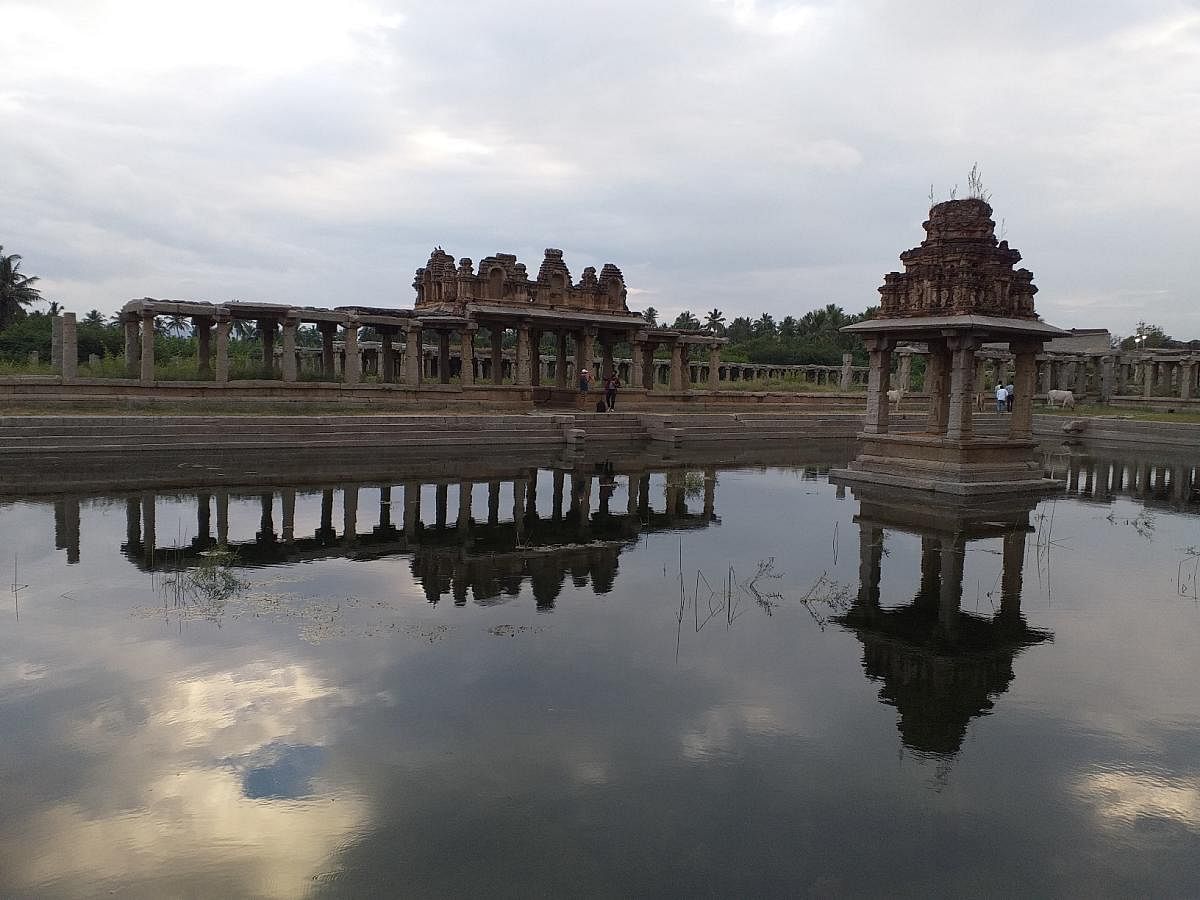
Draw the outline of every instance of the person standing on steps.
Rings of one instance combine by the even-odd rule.
[[[615,410],[615,402],[620,383],[618,375],[615,370],[610,372],[604,383],[604,396],[606,411],[610,412]]]
[[[995,395],[996,403],[996,411],[1000,413],[1004,412],[1006,408],[1007,398],[1007,391],[1004,385],[1001,383],[996,385]]]
[[[1006,411],[1011,413],[1013,408],[1014,392],[1014,385],[1010,382],[1006,388]]]
[[[592,377],[590,373],[587,369],[581,369],[578,377],[579,399],[581,408],[586,410],[589,392],[592,381]]]

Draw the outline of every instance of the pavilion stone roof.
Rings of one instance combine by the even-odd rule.
[[[884,319],[952,315],[978,315],[1009,319],[1035,320],[1033,274],[1027,269],[1014,269],[1022,254],[996,238],[991,206],[980,198],[948,201],[934,205],[924,226],[926,237],[920,245],[900,255],[906,271],[888,273],[879,291],[881,295],[880,317]]]

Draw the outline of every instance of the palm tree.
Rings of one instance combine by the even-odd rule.
[[[791,338],[797,336],[798,326],[797,320],[793,316],[788,315],[779,323],[779,336],[786,338]]]
[[[714,308],[706,315],[704,324],[717,335],[723,334],[725,330],[725,316],[718,308]]]
[[[677,317],[672,327],[679,330],[696,330],[700,328],[701,324],[698,318],[689,310],[683,310]]]
[[[645,308],[647,309],[642,313],[643,316],[651,327],[657,327],[657,320],[658,312],[653,306]]]
[[[774,336],[776,333],[776,324],[772,316],[768,313],[764,312],[759,319],[754,322],[754,332],[756,336]]]
[[[4,255],[0,245],[0,329],[5,328],[24,315],[24,308],[41,299],[40,291],[33,286],[39,279],[35,276],[25,276],[19,272],[21,256],[17,254]]]
[[[82,324],[97,327],[104,327],[106,323],[104,316],[97,309],[91,309],[82,320]]]
[[[174,314],[167,317],[167,323],[165,327],[166,332],[178,336],[185,334],[190,328],[189,317],[181,314]]]

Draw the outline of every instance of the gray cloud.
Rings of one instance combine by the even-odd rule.
[[[113,310],[131,296],[241,297],[326,305],[351,301],[408,304],[411,273],[435,242],[474,259],[503,248],[536,262],[544,246],[562,246],[573,271],[612,260],[660,311],[720,307],[728,314],[798,314],[827,302],[863,309],[901,251],[919,242],[929,183],[944,197],[978,159],[1009,237],[1035,273],[1042,315],[1063,326],[1105,325],[1121,333],[1144,317],[1183,337],[1200,334],[1189,290],[1200,274],[1194,255],[1200,110],[1200,10],[1191,2],[1120,2],[1058,7],[1024,1],[987,9],[935,0],[914,4],[723,1],[707,3],[440,4],[436,15],[414,3],[204,5],[166,16],[153,4],[38,4],[0,0],[9,27],[0,38],[0,216],[5,247],[22,253],[49,292],[72,308]]]

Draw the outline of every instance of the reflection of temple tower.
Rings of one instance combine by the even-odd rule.
[[[960,749],[970,719],[987,713],[1013,680],[1013,659],[1023,648],[1053,638],[1049,633],[1028,627],[1020,612],[1020,600],[1025,541],[1035,498],[1010,495],[968,504],[938,495],[939,500],[883,486],[855,485],[853,490],[860,503],[860,588],[855,604],[839,621],[863,642],[863,666],[869,678],[882,682],[879,698],[897,708],[901,738],[906,747],[925,753],[951,756]],[[1000,537],[1003,542],[1000,604],[991,618],[964,613],[960,608],[965,553],[969,541]],[[921,536],[921,577],[918,592],[909,604],[892,608],[881,602],[880,584],[885,528]]]

